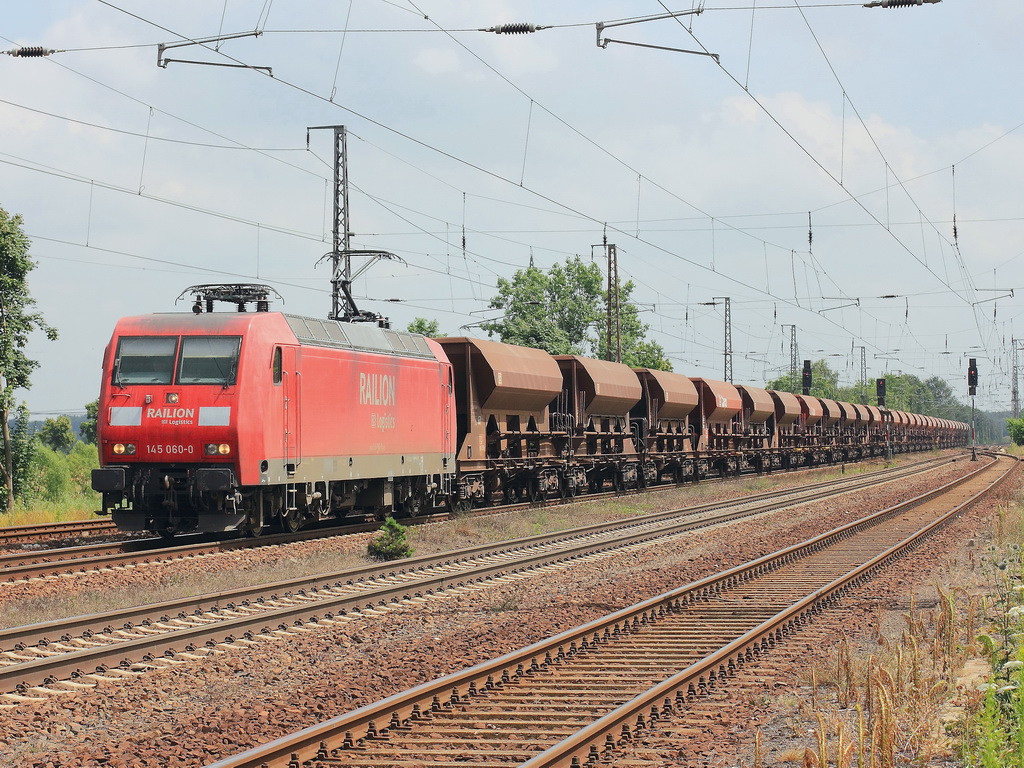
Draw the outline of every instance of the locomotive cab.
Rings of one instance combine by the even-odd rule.
[[[237,421],[232,419],[242,364],[244,327],[231,328],[228,314],[198,321],[187,315],[167,315],[123,320],[108,348],[102,386],[98,438],[102,466],[93,473],[93,488],[103,493],[103,513],[110,512],[121,530],[151,530],[169,535],[181,530],[232,530],[245,523],[237,463],[239,448]]]

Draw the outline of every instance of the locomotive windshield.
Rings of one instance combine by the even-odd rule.
[[[177,344],[177,337],[122,337],[119,342],[112,383],[116,385],[141,384],[170,384],[172,381]]]
[[[225,386],[234,384],[237,372],[240,343],[240,337],[201,337],[187,336],[182,338],[182,348],[178,379],[178,384],[220,384]]]
[[[237,336],[215,337],[186,336],[181,338],[181,352],[175,375],[179,336],[159,337],[120,337],[111,383],[117,386],[144,384],[202,384],[233,385],[236,379],[241,338]]]

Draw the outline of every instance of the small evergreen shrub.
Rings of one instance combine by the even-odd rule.
[[[407,541],[407,531],[406,527],[398,523],[394,518],[389,516],[385,521],[378,536],[370,541],[367,548],[367,553],[371,558],[381,561],[388,561],[407,558],[413,554],[413,549]]]

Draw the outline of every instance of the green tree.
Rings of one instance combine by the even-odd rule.
[[[1009,418],[1006,420],[1010,437],[1014,444],[1019,445],[1024,445],[1024,418]]]
[[[73,493],[79,496],[85,496],[93,494],[91,483],[91,471],[99,467],[97,447],[78,440],[66,457],[66,461]]]
[[[646,335],[650,325],[641,322],[639,309],[630,297],[635,287],[633,281],[627,281],[619,290],[619,338],[621,342],[622,362],[629,366],[671,371],[672,367],[671,362],[665,357],[663,348],[655,342],[646,340]],[[599,331],[593,345],[593,354],[600,359],[608,359],[607,348],[608,337],[606,323]],[[613,328],[613,336],[611,340],[613,347],[618,347]],[[607,302],[607,291],[604,295]]]
[[[831,369],[825,360],[821,359],[812,363],[812,386],[810,390],[810,395],[830,399],[847,399],[840,396],[839,374]],[[802,372],[798,371],[795,379],[790,373],[768,382],[765,388],[796,393],[802,393]]]
[[[79,431],[82,441],[95,446],[97,442],[96,431],[96,427],[98,415],[98,399],[90,403],[86,403],[85,408],[87,417],[80,425]]]
[[[407,558],[413,554],[413,550],[407,540],[407,531],[406,527],[398,523],[394,518],[389,516],[385,521],[378,536],[371,540],[367,547],[368,556],[377,560],[386,561]]]
[[[70,419],[67,415],[62,415],[55,418],[47,418],[41,427],[39,435],[41,442],[52,450],[64,453],[68,453],[77,440]]]
[[[433,338],[438,338],[447,336],[447,334],[440,333],[440,323],[436,320],[430,320],[420,317],[416,317],[413,321],[408,324],[406,328],[407,332],[419,334]]]
[[[57,331],[45,323],[41,314],[32,310],[35,302],[28,293],[27,275],[36,266],[29,256],[29,240],[22,230],[22,220],[19,214],[12,216],[0,207],[0,425],[4,449],[3,462],[0,468],[6,488],[6,509],[11,510],[15,499],[15,479],[14,454],[9,422],[16,390],[29,388],[31,372],[38,366],[38,362],[28,358],[24,351],[30,334],[35,329],[42,330],[51,341],[57,338]]]
[[[23,502],[33,497],[32,482],[34,456],[39,443],[38,436],[32,432],[30,424],[30,413],[26,403],[20,403],[16,410],[13,429],[10,430],[9,439],[11,458],[11,474],[13,485],[13,498]],[[9,504],[3,508],[7,510],[12,509],[13,504],[4,495],[0,500]]]
[[[490,335],[498,335],[502,342],[543,349],[551,354],[568,354],[606,356],[601,325],[605,317],[606,296],[600,266],[575,256],[569,258],[562,264],[557,263],[547,272],[533,266],[517,271],[511,280],[498,278],[498,293],[490,302],[490,308],[505,310],[502,318],[480,325]],[[649,326],[640,322],[638,309],[629,297],[634,287],[631,281],[620,287],[620,319],[623,362],[630,365],[670,370],[671,366],[659,344],[645,339]]]

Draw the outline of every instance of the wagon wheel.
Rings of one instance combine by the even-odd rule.
[[[613,490],[617,493],[622,491],[624,487],[624,483],[621,471],[615,470],[612,476],[613,486]]]
[[[289,533],[296,533],[301,527],[302,522],[301,518],[301,514],[298,509],[293,509],[289,510],[282,510],[281,515],[281,520],[284,530]]]
[[[530,501],[535,503],[540,501],[547,495],[541,490],[540,481],[536,479],[528,481],[527,489]]]
[[[468,499],[461,499],[456,496],[449,496],[448,503],[449,516],[456,517],[467,514],[472,509],[472,502]]]
[[[174,538],[179,531],[177,525],[170,523],[165,526],[154,529],[154,532],[158,534],[163,539],[168,540]]]

